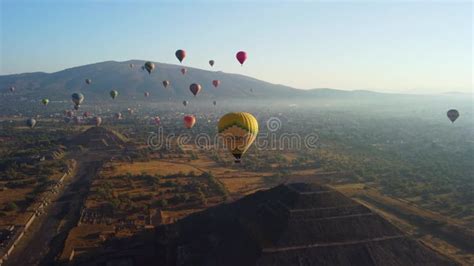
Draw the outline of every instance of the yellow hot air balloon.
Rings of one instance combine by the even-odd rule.
[[[252,114],[244,112],[238,112],[234,113],[229,113],[225,115],[219,120],[218,127],[218,131],[223,141],[225,146],[232,154],[235,158],[235,163],[240,163],[241,157],[255,140],[257,136],[258,132],[258,123],[256,119]]]

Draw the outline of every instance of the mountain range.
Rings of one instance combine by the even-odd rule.
[[[331,89],[322,89],[302,90],[283,85],[273,84],[243,75],[227,73],[220,71],[211,71],[188,67],[185,76],[179,71],[186,66],[160,63],[154,63],[157,68],[150,74],[141,68],[145,61],[137,60],[131,60],[123,62],[108,61],[75,67],[52,73],[38,72],[0,76],[0,88],[3,88],[3,93],[9,93],[8,87],[15,86],[17,95],[36,97],[48,97],[52,100],[58,100],[68,96],[74,92],[81,92],[85,94],[92,95],[97,99],[108,99],[110,90],[115,89],[124,97],[143,97],[145,92],[150,92],[151,99],[167,99],[172,96],[181,98],[192,97],[188,87],[193,83],[198,83],[202,86],[202,90],[198,97],[203,98],[238,97],[286,98],[327,97],[340,97],[352,95],[377,95],[378,93],[367,91],[347,91]],[[211,84],[214,79],[220,80],[220,84],[217,89]],[[169,87],[165,89],[162,83],[165,80],[171,81]],[[85,79],[91,79],[91,84],[86,84]]]

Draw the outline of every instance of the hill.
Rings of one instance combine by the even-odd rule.
[[[138,265],[453,265],[450,261],[405,235],[401,231],[367,208],[351,200],[340,193],[323,186],[299,183],[287,185],[282,185],[266,191],[261,191],[229,204],[221,205],[192,215],[174,224],[158,227],[154,235],[148,234],[147,240],[130,239],[113,243],[99,255],[81,262],[87,264],[126,263],[132,262]]]

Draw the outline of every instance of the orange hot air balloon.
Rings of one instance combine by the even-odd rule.
[[[181,71],[181,72],[184,76],[187,72],[187,69],[186,68],[182,68]]]
[[[217,88],[220,84],[220,80],[213,80],[212,83],[215,88]]]
[[[175,55],[180,62],[182,63],[182,62],[186,56],[186,52],[185,51],[180,49],[181,50],[177,50],[175,53]]]
[[[245,62],[247,58],[247,53],[244,51],[239,51],[236,55],[236,59],[238,60],[241,65],[243,65],[244,61]]]
[[[189,129],[190,129],[194,126],[196,122],[196,118],[192,115],[186,115],[183,120],[184,122],[185,127]]]
[[[193,94],[195,97],[201,90],[201,85],[196,83],[192,83],[194,84],[191,84],[189,90],[190,88],[190,90]]]

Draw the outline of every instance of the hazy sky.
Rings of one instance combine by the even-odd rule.
[[[175,49],[185,49],[188,54],[184,65],[208,69],[208,59],[216,59],[215,70],[244,74],[268,81],[305,89],[326,87],[345,89],[368,89],[380,91],[419,92],[472,91],[473,61],[472,41],[473,5],[471,1],[459,2],[447,1],[429,2],[398,1],[304,2],[252,1],[225,3],[216,0],[207,2],[185,1],[135,1],[99,0],[95,1],[1,0],[1,33],[0,75],[38,71],[53,72],[75,66],[108,60],[124,61],[131,59],[141,59],[169,63],[179,63],[174,56]],[[235,59],[235,53],[240,50],[248,51],[249,58],[242,68]]]

